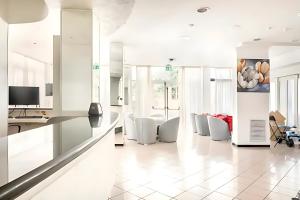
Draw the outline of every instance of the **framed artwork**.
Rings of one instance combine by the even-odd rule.
[[[268,59],[238,59],[237,72],[237,92],[258,92],[269,93],[270,91],[270,60]]]

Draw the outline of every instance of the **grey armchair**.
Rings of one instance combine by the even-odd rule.
[[[156,130],[156,125],[154,120],[150,118],[135,118],[135,125],[137,133],[137,142],[140,144],[152,144],[156,142],[157,133]]]
[[[227,140],[230,138],[230,134],[228,126],[228,124],[222,120],[214,117],[209,116],[208,118],[208,122],[211,136],[211,139],[216,141]]]
[[[197,129],[195,119],[195,115],[197,114],[193,113],[190,113],[190,121],[191,119],[193,133],[197,133]]]
[[[176,142],[177,140],[179,124],[179,117],[177,117],[172,119],[171,119],[165,122],[161,125],[159,127],[159,141],[164,142]]]
[[[209,130],[207,115],[203,114],[200,115],[196,114],[195,116],[195,120],[197,131],[198,134],[204,136],[209,136],[210,134],[210,128]]]

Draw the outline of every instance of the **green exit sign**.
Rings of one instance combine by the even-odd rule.
[[[172,65],[168,64],[167,64],[165,68],[166,71],[172,71],[173,70]]]
[[[100,69],[100,65],[95,63],[93,66],[93,69],[96,70]]]

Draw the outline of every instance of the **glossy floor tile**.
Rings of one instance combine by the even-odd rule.
[[[296,196],[300,188],[300,148],[299,144],[292,148],[288,148],[285,144],[277,145],[277,148],[253,147],[238,147],[231,145],[231,141],[211,141],[210,137],[197,135],[193,134],[189,131],[181,131],[177,143],[158,143],[151,145],[140,145],[133,141],[127,140],[125,147],[116,147],[117,160],[115,184],[111,194],[111,199],[124,199],[165,200],[169,199],[178,200],[198,200],[203,199],[218,200],[237,199],[241,200],[284,199],[290,199]]]

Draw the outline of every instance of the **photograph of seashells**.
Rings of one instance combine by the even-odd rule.
[[[270,92],[270,63],[269,59],[240,59],[238,60],[237,71],[237,92],[263,92],[267,93]]]

